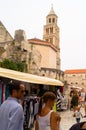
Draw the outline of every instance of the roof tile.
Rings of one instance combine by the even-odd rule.
[[[75,69],[73,70],[65,70],[65,74],[77,74],[82,73],[86,73],[86,69]]]

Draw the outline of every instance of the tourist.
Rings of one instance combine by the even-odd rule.
[[[24,84],[18,81],[12,81],[9,85],[9,91],[10,95],[7,100],[4,101],[0,108],[0,130],[23,130],[23,125],[24,117],[23,108],[21,104],[20,103],[20,102],[22,99],[24,95],[24,88],[25,90]]]
[[[83,119],[83,116],[80,110],[80,107],[77,107],[74,113],[75,114],[76,122],[79,123],[80,121],[81,116]]]
[[[38,113],[36,117],[36,119],[35,130],[49,130],[47,129],[54,130],[59,130],[61,117],[60,116],[58,113],[53,110],[50,109],[54,106],[54,104],[56,99],[56,95],[52,92],[45,92],[41,98],[40,97],[39,108]]]

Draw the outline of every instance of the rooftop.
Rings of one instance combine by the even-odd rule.
[[[68,74],[77,74],[82,73],[86,73],[86,69],[75,69],[73,70],[65,70],[65,72],[63,73]]]

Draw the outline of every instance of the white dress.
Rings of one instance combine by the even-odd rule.
[[[44,116],[39,116],[38,114],[37,119],[39,127],[39,130],[50,130],[50,116],[53,111],[52,109],[48,114]]]

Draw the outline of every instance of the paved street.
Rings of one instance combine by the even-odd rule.
[[[69,130],[70,127],[75,123],[76,123],[75,117],[73,117],[73,111],[67,110],[66,111],[60,112],[59,113],[61,117],[61,130]],[[84,110],[85,109],[81,108],[81,111],[84,116]],[[86,121],[86,118],[81,118],[81,121]]]

